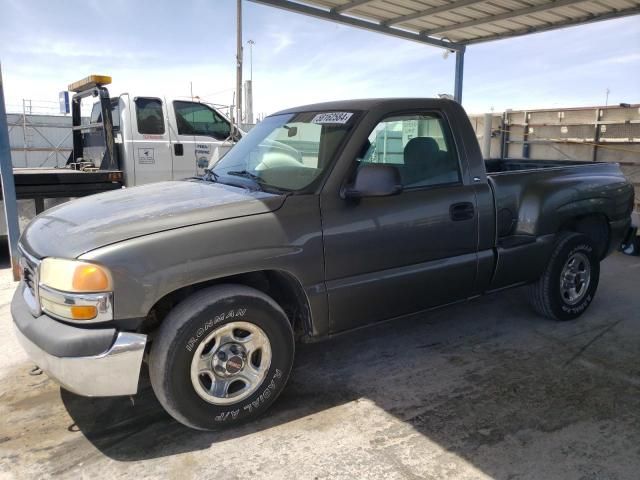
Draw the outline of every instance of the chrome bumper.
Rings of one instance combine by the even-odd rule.
[[[142,334],[119,332],[114,343],[106,352],[95,356],[73,357],[56,357],[46,352],[32,342],[16,327],[15,333],[20,343],[32,361],[64,388],[79,395],[92,397],[130,395],[137,393],[140,372],[147,336]]]

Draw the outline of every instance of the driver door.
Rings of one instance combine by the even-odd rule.
[[[408,113],[383,119],[369,136],[369,147],[363,158],[353,161],[388,164],[398,169],[404,189],[399,195],[361,198],[357,200],[340,198],[335,192],[323,192],[321,199],[325,253],[326,282],[332,332],[342,331],[373,322],[413,313],[435,306],[462,299],[471,294],[477,268],[477,218],[474,188],[463,173],[448,124],[434,111],[420,114]]]
[[[184,141],[184,152],[183,163],[173,172],[176,178],[180,175],[184,177],[195,175],[202,175],[211,162],[217,162],[233,144],[231,137],[231,126],[228,120],[211,107],[203,103],[186,101],[174,101],[173,106],[175,115],[178,137]]]
[[[165,104],[161,98],[151,97],[134,97],[133,106],[131,113],[131,151],[134,158],[127,158],[128,162],[133,159],[134,185],[140,185],[172,179],[172,154],[170,150],[170,134],[165,122],[166,114]]]

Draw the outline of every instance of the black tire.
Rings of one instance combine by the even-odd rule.
[[[196,429],[211,430],[238,424],[253,419],[265,412],[283,390],[291,370],[294,356],[294,337],[290,322],[281,307],[271,298],[258,290],[240,285],[220,285],[199,291],[178,304],[165,318],[152,344],[149,360],[149,370],[151,383],[157,398],[170,415],[183,424]],[[247,322],[258,326],[266,335],[269,340],[271,352],[271,362],[262,382],[253,394],[239,402],[225,405],[217,405],[204,400],[197,392],[191,380],[191,362],[199,345],[213,332],[234,321]]]
[[[558,237],[555,247],[545,270],[539,280],[528,287],[529,298],[533,308],[538,313],[548,318],[560,321],[572,320],[580,316],[589,306],[593,300],[598,286],[600,269],[600,261],[597,248],[590,238],[582,234],[570,232],[562,232]],[[561,288],[562,274],[564,268],[567,263],[576,254],[580,254],[589,261],[590,277],[589,283],[584,292],[575,303],[568,300],[564,295]]]

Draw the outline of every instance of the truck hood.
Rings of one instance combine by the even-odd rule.
[[[99,194],[82,198],[43,212],[30,223],[23,233],[20,242],[29,253],[39,258],[50,257],[75,258],[93,249],[136,237],[192,225],[270,212],[279,208],[284,202],[285,196],[235,187],[217,183],[197,181],[174,181],[157,183]]]

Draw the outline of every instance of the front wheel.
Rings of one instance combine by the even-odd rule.
[[[161,404],[175,419],[192,428],[207,430],[235,424],[255,418],[267,410],[285,386],[292,366],[294,354],[294,339],[291,326],[284,312],[275,301],[260,291],[241,285],[222,285],[201,290],[176,306],[165,318],[152,345],[149,361],[151,384]]]
[[[592,241],[585,235],[569,232],[565,232],[560,235],[545,271],[537,282],[529,286],[529,295],[532,306],[540,314],[552,319],[563,321],[577,318],[589,307],[595,295],[599,281],[600,265],[598,250]]]

